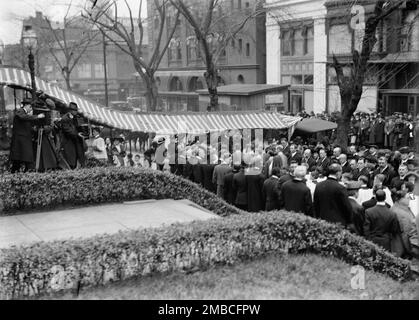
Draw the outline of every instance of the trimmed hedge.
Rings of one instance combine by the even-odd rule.
[[[121,232],[117,234],[99,236],[89,239],[51,242],[0,250],[0,299],[10,299],[45,294],[78,288],[103,285],[109,282],[160,273],[179,271],[204,270],[210,266],[230,264],[273,252],[302,253],[319,253],[326,256],[334,256],[354,265],[361,265],[367,269],[386,274],[397,280],[409,279],[410,273],[410,266],[408,262],[395,257],[373,244],[353,235],[337,226],[297,214],[282,212],[237,215],[222,219],[215,219],[187,224],[178,224],[163,228]]]
[[[221,216],[225,216],[240,213],[236,208],[219,199],[215,194],[201,188],[197,184],[177,176],[157,171],[134,168],[119,168],[110,167],[106,168],[95,168],[72,171],[60,171],[49,173],[32,173],[8,174],[0,176],[0,215],[10,215],[19,211],[53,210],[65,206],[77,206],[155,199],[187,199]]]

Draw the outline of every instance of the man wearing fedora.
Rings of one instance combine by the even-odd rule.
[[[31,100],[25,98],[22,102],[22,107],[16,111],[13,123],[13,128],[11,145],[10,160],[12,163],[11,173],[15,173],[20,170],[23,165],[25,172],[33,168],[35,159],[32,139],[33,137],[33,125],[36,120],[45,118],[45,114],[33,115]]]
[[[61,151],[64,157],[71,169],[75,169],[78,165],[84,168],[85,162],[85,153],[87,150],[87,146],[85,142],[83,134],[79,130],[77,118],[78,112],[78,107],[76,103],[70,101],[69,108],[69,112],[64,115],[61,121]]]

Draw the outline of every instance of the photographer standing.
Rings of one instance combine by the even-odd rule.
[[[25,172],[34,168],[34,160],[35,162],[32,138],[33,138],[33,122],[40,119],[46,118],[44,114],[40,114],[36,116],[33,115],[33,111],[31,103],[31,100],[25,99],[22,102],[22,108],[16,111],[13,123],[12,140],[11,145],[10,160],[12,163],[11,173],[17,173],[23,164]]]
[[[85,142],[83,134],[78,130],[78,120],[77,122],[78,107],[76,103],[70,101],[69,107],[70,111],[66,114],[65,114],[61,120],[61,151],[64,157],[71,169],[77,168],[78,162],[81,167],[84,167],[85,163],[85,153],[87,150],[87,146]]]

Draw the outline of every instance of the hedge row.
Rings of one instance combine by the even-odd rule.
[[[111,168],[95,168],[72,171],[60,171],[49,173],[29,173],[10,175],[0,175],[0,215],[10,215],[18,211],[26,211],[31,212],[39,210],[51,210],[66,206],[76,206],[155,199],[187,199],[221,216],[226,216],[239,213],[236,208],[219,199],[216,195],[201,188],[192,182],[177,176],[156,171],[132,168]]]
[[[204,270],[210,266],[230,264],[273,252],[302,253],[319,253],[326,256],[335,256],[353,265],[361,265],[367,269],[386,274],[395,279],[402,280],[410,277],[410,266],[408,262],[395,257],[373,244],[353,235],[337,226],[301,215],[282,212],[237,215],[222,219],[215,219],[187,224],[178,224],[163,228],[121,232],[113,235],[104,235],[84,240],[59,241],[48,243],[38,243],[33,245],[0,250],[0,299],[8,299],[45,294],[72,289],[103,285],[111,281],[118,281],[140,276],[178,271]]]

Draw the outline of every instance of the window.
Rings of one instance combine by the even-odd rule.
[[[239,45],[238,43],[239,47],[238,49],[241,54],[243,47],[243,40],[241,39],[239,39]]]
[[[291,56],[292,54],[292,48],[291,31],[289,30],[282,32],[282,39],[281,43],[282,47],[282,55],[285,56]]]
[[[250,45],[248,42],[246,45],[246,56],[249,57],[250,57]]]
[[[291,78],[291,84],[298,85],[302,85],[303,83],[303,76],[301,75],[292,75]]]
[[[304,42],[303,31],[301,30],[296,30],[294,34],[294,38],[293,45],[294,45],[293,56],[302,56],[305,54],[304,51]]]
[[[104,78],[104,65],[102,64],[95,64],[94,66],[95,78],[102,79]]]
[[[241,0],[238,0],[238,9],[241,9],[242,8],[242,4]]]
[[[305,29],[304,27],[302,34],[304,38],[304,45],[303,52],[304,50],[304,55],[313,55],[314,53],[314,28],[312,27],[306,27]]]
[[[240,74],[238,77],[238,79],[237,79],[240,84],[244,84],[245,83],[244,76]]]
[[[81,64],[80,66],[79,64],[77,71],[78,69],[78,77],[81,78],[91,78],[91,65],[89,64]]]
[[[177,56],[176,54],[177,60],[182,60],[182,53],[181,48],[179,45],[177,48]]]
[[[352,32],[347,24],[342,25],[334,25],[330,26],[329,33],[329,54],[346,54],[352,52]]]
[[[282,76],[281,79],[281,84],[284,85],[290,85],[291,83],[291,76],[287,76],[289,75],[285,76]]]
[[[313,85],[314,83],[314,76],[312,75],[304,75],[304,84],[307,85]]]

